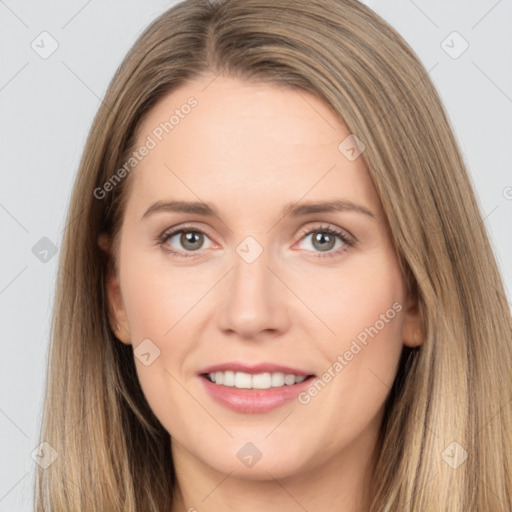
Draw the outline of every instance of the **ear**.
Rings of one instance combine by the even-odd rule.
[[[122,298],[118,275],[112,260],[111,241],[107,234],[101,233],[98,238],[98,245],[107,254],[108,260],[107,269],[104,283],[108,309],[108,314],[110,321],[111,328],[117,339],[126,344],[131,344],[131,339],[128,321]]]
[[[421,316],[418,297],[410,295],[406,301],[405,308],[405,312],[402,327],[402,336],[403,344],[409,347],[418,347],[423,343],[424,337],[422,326]]]

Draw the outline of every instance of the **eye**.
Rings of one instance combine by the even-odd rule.
[[[204,231],[193,226],[184,226],[177,229],[164,232],[158,239],[158,243],[168,252],[179,258],[185,258],[197,256],[194,254],[188,254],[213,246],[204,247],[205,240],[211,240]],[[356,244],[356,240],[345,232],[327,225],[323,225],[303,232],[301,241],[311,237],[312,252],[327,253],[325,254],[319,254],[318,257],[332,257],[337,256],[344,252]],[[174,243],[182,246],[176,248],[172,244],[174,239]],[[333,251],[336,246],[338,241],[337,250]]]
[[[209,239],[208,235],[201,230],[194,227],[186,227],[186,226],[169,232],[165,232],[159,239],[160,244],[165,247],[163,248],[167,251],[178,257],[186,258],[196,256],[193,254],[186,254],[186,252],[194,252],[204,248],[203,246],[205,239]],[[170,245],[173,239],[176,239],[174,243],[181,245],[177,250],[173,249]]]
[[[327,254],[317,255],[320,257],[333,257],[341,254],[356,244],[355,239],[347,233],[339,229],[324,225],[306,231],[302,236],[301,240],[311,239],[310,245],[313,251],[321,252]],[[339,240],[338,246],[336,245]],[[334,248],[338,249],[333,251]]]

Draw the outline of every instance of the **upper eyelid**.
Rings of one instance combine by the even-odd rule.
[[[175,227],[164,230],[162,234],[159,238],[164,240],[173,237],[182,232],[187,231],[196,231],[206,235],[214,242],[214,238],[210,235],[207,229],[201,227],[201,228],[197,227],[197,226],[185,224],[186,225],[179,225]]]
[[[320,223],[322,224],[315,227],[313,226],[306,227],[300,231],[302,237],[308,235],[315,231],[322,231],[322,229],[330,229],[335,231],[338,236],[345,236],[351,240],[355,243],[356,239],[349,231],[345,229],[335,225],[328,223]]]

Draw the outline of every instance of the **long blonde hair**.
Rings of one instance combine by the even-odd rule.
[[[105,232],[116,241],[131,178],[125,178],[100,200],[94,194],[125,162],[133,147],[141,121],[155,103],[179,85],[207,74],[221,74],[246,80],[280,84],[313,93],[329,104],[367,149],[362,154],[386,214],[403,273],[410,290],[417,295],[422,317],[424,342],[418,350],[404,350],[396,380],[387,401],[370,499],[372,511],[498,512],[512,510],[512,410],[510,405],[512,384],[511,318],[506,295],[463,160],[437,92],[422,64],[401,36],[375,13],[355,0],[295,0],[287,3],[270,0],[188,0],[167,10],[144,31],[117,70],[91,127],[72,194],[62,246],[51,336],[47,385],[41,438],[55,449],[59,458],[46,469],[38,468],[35,493],[36,511],[97,511],[152,512],[170,510],[176,483],[168,434],[149,408],[138,383],[131,347],[119,342],[110,328],[104,284],[107,267],[116,263],[98,248],[98,235]],[[460,460],[468,458],[457,467],[449,461],[457,455]]]

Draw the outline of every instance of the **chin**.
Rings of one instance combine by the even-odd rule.
[[[302,456],[299,460],[297,447],[302,443],[294,443],[291,448],[287,448],[281,444],[270,443],[268,439],[266,441],[252,443],[248,441],[243,442],[235,441],[229,446],[217,446],[209,451],[210,457],[201,457],[204,463],[220,473],[228,474],[232,477],[254,480],[284,479],[306,470],[312,464]]]

